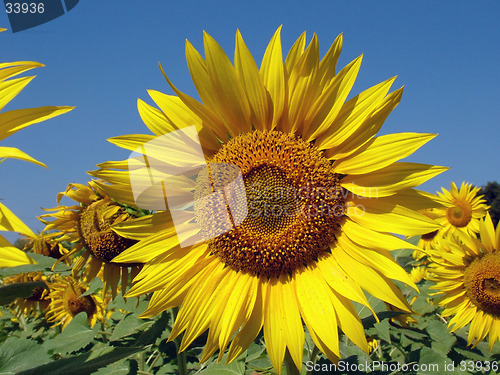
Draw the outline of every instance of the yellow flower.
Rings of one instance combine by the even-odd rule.
[[[130,268],[132,277],[138,274],[141,265],[135,263],[126,265],[114,263],[112,259],[137,241],[122,237],[111,230],[111,225],[129,220],[135,217],[128,212],[133,209],[124,207],[112,200],[93,182],[89,182],[88,186],[77,184],[69,184],[66,191],[58,194],[57,201],[58,207],[46,210],[55,212],[40,216],[42,218],[53,217],[53,221],[42,220],[46,225],[45,232],[57,230],[50,235],[62,236],[57,241],[67,240],[78,244],[60,260],[74,254],[85,248],[83,255],[76,260],[73,269],[74,277],[85,268],[84,274],[85,282],[89,283],[97,276],[102,269],[102,277],[104,284],[104,294],[109,288],[115,298],[121,280],[122,293],[125,293],[128,282]],[[79,203],[79,205],[71,206],[58,205],[64,196],[68,197]]]
[[[19,130],[31,125],[51,118],[70,111],[73,107],[48,107],[44,107],[13,110],[0,113],[0,141],[15,133]],[[34,77],[11,78],[33,68],[45,66],[37,62],[23,61],[18,62],[0,63],[0,111],[15,97],[19,94],[22,90]],[[33,260],[23,252],[11,245],[4,237],[0,236],[0,267],[9,267],[33,263]],[[16,216],[4,205],[0,202],[0,231],[8,231],[17,232],[29,236],[34,236],[34,233]],[[45,167],[45,165],[18,149],[13,147],[0,147],[0,162],[8,158],[14,158],[31,162]]]
[[[410,272],[410,277],[414,283],[418,283],[423,279],[427,277],[428,273],[428,271],[426,267],[412,267],[411,271]]]
[[[66,277],[58,277],[50,285],[51,290],[49,295],[50,303],[47,310],[47,321],[51,322],[55,326],[62,325],[64,329],[75,316],[82,312],[86,312],[88,324],[93,327],[98,320],[103,322],[103,312],[105,308],[103,301],[100,297],[94,294],[83,296],[82,295],[88,289],[85,285],[70,276]]]
[[[37,316],[37,309],[41,314],[46,310],[49,304],[48,294],[48,290],[41,287],[36,288],[31,296],[26,298],[18,298],[12,302],[11,306],[18,315],[24,314],[26,316],[33,315]],[[29,273],[21,274],[5,278],[1,281],[5,285],[9,285],[19,283],[42,281],[46,282],[47,278],[40,272],[31,272]]]
[[[471,322],[468,335],[468,344],[475,346],[489,334],[489,346],[491,350],[496,341],[500,339],[500,226],[495,229],[488,213],[484,220],[479,221],[479,228],[480,240],[462,233],[459,237],[451,236],[439,243],[436,249],[429,251],[432,263],[428,266],[431,273],[430,279],[437,283],[432,288],[445,295],[438,301],[440,305],[446,307],[442,315],[446,317],[453,316],[449,322],[449,326],[452,332],[458,330]]]
[[[112,138],[112,143],[133,151],[144,149],[165,134],[174,134],[173,143],[184,137],[173,132],[195,125],[208,166],[195,179],[177,175],[157,185],[194,204],[158,212],[131,223],[121,223],[113,227],[116,232],[141,241],[113,259],[117,262],[146,262],[128,296],[154,292],[144,318],[181,305],[170,339],[184,333],[180,350],[184,350],[204,331],[209,330],[202,362],[219,349],[219,360],[229,345],[228,362],[244,352],[263,328],[267,352],[276,371],[280,373],[286,349],[297,367],[301,369],[304,343],[304,322],[317,347],[334,362],[339,356],[338,327],[357,345],[368,353],[368,346],[363,327],[351,301],[370,307],[363,290],[405,311],[410,311],[407,301],[391,280],[395,279],[417,288],[407,274],[392,258],[390,250],[413,247],[390,233],[417,235],[438,229],[439,225],[415,210],[432,206],[433,202],[414,188],[447,168],[397,161],[411,154],[435,136],[431,134],[403,133],[375,137],[385,119],[400,100],[402,89],[388,93],[395,78],[385,81],[346,101],[361,64],[361,56],[337,72],[336,65],[342,46],[341,35],[321,60],[316,34],[307,47],[305,33],[299,37],[283,63],[279,28],[268,45],[259,69],[238,31],[234,65],[213,38],[204,34],[205,59],[188,42],[186,48],[188,66],[203,104],[181,92],[168,80],[177,97],[149,91],[160,111],[139,100],[139,114],[154,135],[135,135]],[[115,199],[130,204],[136,203],[127,168],[140,165],[141,157],[136,155],[127,161],[102,163],[91,175],[109,181],[98,185]],[[183,167],[194,163],[197,136],[189,134],[174,153],[167,146],[153,148],[152,153],[144,152],[143,159]],[[219,171],[225,181],[213,181],[217,166],[238,166],[245,188],[223,203],[213,191],[215,185],[228,183],[235,176],[229,167]],[[241,205],[230,216],[233,225],[223,234],[219,230],[233,198]],[[202,237],[203,241],[187,246],[180,244]],[[154,197],[145,192],[143,203]],[[247,197],[242,207],[241,192]],[[148,173],[140,182],[145,186]]]

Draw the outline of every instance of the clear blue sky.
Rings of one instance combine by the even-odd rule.
[[[259,63],[270,38],[279,25],[283,23],[282,38],[285,51],[305,29],[309,39],[315,31],[318,35],[321,51],[325,52],[339,33],[344,33],[344,47],[340,62],[342,67],[363,52],[364,59],[353,93],[357,93],[387,78],[398,75],[394,88],[406,85],[402,101],[386,122],[381,133],[409,131],[439,133],[437,137],[406,160],[452,167],[449,171],[422,186],[425,191],[434,192],[442,186],[448,187],[451,181],[467,181],[477,185],[500,179],[498,151],[500,136],[500,1],[494,1],[292,1],[199,1],[129,0],[117,1],[82,0],[69,13],[46,24],[18,33],[7,31],[0,34],[1,61],[33,60],[47,65],[36,70],[37,77],[5,110],[48,105],[73,105],[78,107],[70,113],[26,129],[2,141],[2,146],[15,146],[47,164],[49,169],[16,160],[8,160],[0,166],[0,199],[34,230],[43,228],[34,217],[43,213],[40,207],[55,207],[57,192],[64,190],[69,182],[87,183],[87,170],[94,170],[96,164],[104,161],[126,159],[127,152],[106,142],[106,138],[119,135],[147,132],[136,109],[137,97],[151,103],[145,90],[152,89],[172,93],[157,67],[160,61],[177,87],[197,98],[185,61],[185,38],[202,52],[202,30],[212,35],[232,58],[236,28],[240,29],[249,48]],[[7,16],[0,3],[0,26],[9,28]]]

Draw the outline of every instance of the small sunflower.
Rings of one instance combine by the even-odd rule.
[[[57,237],[57,234],[47,234],[41,233],[31,237],[27,237],[26,242],[24,246],[23,251],[30,251],[36,254],[40,254],[45,256],[54,258],[59,259],[66,255],[69,251],[65,248],[61,242]],[[68,257],[65,257],[65,260],[68,260]]]
[[[62,325],[63,330],[75,316],[82,312],[86,312],[88,324],[93,327],[98,320],[103,322],[103,312],[105,308],[103,301],[100,297],[94,294],[82,296],[88,288],[82,283],[70,276],[66,277],[62,277],[58,276],[50,285],[51,290],[49,295],[50,303],[47,309],[47,320],[55,326]]]
[[[49,304],[48,289],[40,287],[37,287],[31,296],[26,298],[18,298],[11,303],[12,309],[19,315],[23,314],[25,316],[33,315],[37,316],[38,312],[43,313],[47,308]],[[1,281],[5,285],[9,285],[19,283],[42,281],[47,282],[47,277],[40,272],[31,272],[29,273],[21,274],[5,278]]]
[[[18,131],[28,126],[57,116],[67,112],[75,107],[59,107],[47,106],[43,107],[24,109],[18,109],[0,113],[0,141],[8,137]],[[18,61],[16,62],[0,63],[0,111],[14,98],[15,98],[34,77],[11,78],[22,73],[37,67],[41,67],[45,65],[36,62],[24,61]],[[11,245],[4,237],[0,236],[0,267],[9,267],[33,263],[33,260],[23,252]],[[29,236],[34,236],[34,233],[14,214],[4,205],[0,202],[0,231],[6,231],[17,232]],[[7,158],[14,158],[34,163],[42,166],[46,166],[17,148],[9,147],[0,147],[0,163]],[[1,32],[7,29],[0,29]]]
[[[361,64],[361,56],[337,72],[336,65],[342,46],[342,36],[338,37],[324,57],[320,60],[318,40],[315,34],[307,48],[305,32],[293,46],[283,62],[279,28],[268,45],[260,69],[237,31],[234,66],[214,39],[204,33],[205,59],[188,41],[186,48],[188,66],[203,104],[181,92],[167,79],[177,97],[149,91],[159,110],[139,100],[139,114],[154,135],[131,135],[112,138],[112,143],[133,151],[144,149],[165,134],[176,134],[161,146],[161,141],[142,155],[149,168],[157,162],[180,168],[195,164],[200,158],[194,146],[198,137],[208,166],[195,178],[169,175],[169,182],[157,186],[186,202],[195,202],[158,212],[132,223],[121,223],[113,227],[115,231],[140,241],[116,257],[115,262],[147,262],[135,281],[129,296],[154,292],[144,318],[175,306],[181,306],[169,339],[184,333],[180,349],[185,350],[199,335],[208,329],[208,340],[201,360],[205,361],[218,349],[220,360],[229,344],[228,361],[232,361],[247,349],[262,328],[268,354],[275,369],[280,373],[287,349],[297,369],[301,369],[304,343],[304,322],[316,346],[334,362],[339,358],[338,328],[365,351],[369,350],[363,327],[351,301],[356,301],[371,309],[363,290],[405,311],[410,311],[408,303],[391,278],[417,288],[390,254],[391,250],[413,247],[392,234],[417,235],[438,229],[440,225],[414,210],[430,207],[435,203],[413,188],[448,168],[397,161],[408,156],[435,136],[431,134],[403,133],[375,137],[386,118],[399,102],[403,89],[388,93],[395,78],[385,81],[346,101]],[[115,199],[130,204],[136,203],[128,169],[140,164],[140,156],[125,161],[103,163],[90,175],[108,181],[98,185]],[[241,191],[223,202],[215,191],[214,172],[220,166],[238,166],[242,177],[247,206],[241,207]],[[177,130],[196,125],[197,134],[186,135],[173,154],[168,144],[182,139]],[[225,186],[235,176],[231,168],[220,171]],[[227,213],[234,197],[241,209]],[[226,218],[233,224],[223,233],[219,229]],[[142,202],[156,198],[145,191]],[[145,172],[144,187],[150,177]]]
[[[130,220],[143,213],[142,211],[123,206],[111,199],[93,182],[89,182],[88,186],[77,184],[69,184],[66,191],[58,194],[57,203],[59,204],[63,196],[69,197],[80,204],[73,206],[60,206],[46,211],[56,211],[41,216],[41,220],[46,224],[45,232],[56,231],[51,234],[60,236],[59,240],[66,240],[76,244],[72,250],[63,257],[77,254],[80,250],[85,249],[84,253],[76,260],[73,269],[73,276],[78,275],[85,267],[84,276],[85,282],[89,283],[98,275],[102,268],[102,276],[104,284],[104,292],[111,288],[113,298],[117,295],[118,286],[121,279],[121,291],[125,293],[129,277],[129,268],[132,278],[139,273],[140,264],[117,264],[111,260],[137,241],[117,235],[111,228],[112,225]],[[49,217],[56,220],[50,221],[43,219]]]
[[[437,283],[432,288],[445,295],[437,302],[446,308],[442,315],[446,317],[453,316],[449,322],[450,331],[455,331],[470,323],[468,338],[468,345],[473,344],[474,347],[488,335],[489,346],[491,350],[496,341],[500,340],[500,226],[495,229],[488,213],[485,218],[479,221],[479,227],[480,241],[475,236],[471,237],[462,233],[458,236],[451,236],[439,243],[436,249],[429,251],[431,263],[429,267],[430,274],[429,279]]]

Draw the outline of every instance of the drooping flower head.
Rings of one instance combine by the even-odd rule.
[[[376,136],[385,119],[401,100],[402,88],[389,93],[394,77],[366,90],[346,102],[360,67],[361,56],[337,72],[336,65],[342,46],[342,36],[338,37],[321,60],[316,34],[307,47],[305,32],[293,45],[283,63],[279,28],[266,48],[260,69],[237,31],[234,65],[213,38],[204,34],[205,58],[188,42],[186,46],[187,62],[201,103],[179,90],[167,79],[176,96],[149,91],[159,110],[139,100],[139,114],[154,135],[131,135],[112,138],[110,142],[135,152],[128,161],[103,163],[90,175],[108,181],[98,185],[117,201],[140,205],[135,189],[138,185],[142,192],[139,200],[145,204],[165,202],[165,208],[134,223],[120,223],[112,229],[140,241],[115,258],[115,262],[146,262],[128,296],[154,292],[145,316],[153,316],[168,308],[181,305],[170,339],[184,333],[180,349],[184,351],[202,332],[209,330],[202,362],[219,349],[219,360],[229,345],[228,360],[232,361],[248,348],[263,327],[267,351],[274,367],[280,373],[286,349],[297,367],[301,369],[304,343],[304,322],[316,346],[334,362],[339,356],[338,328],[367,353],[368,346],[363,327],[351,301],[370,307],[363,290],[405,311],[409,311],[408,303],[391,278],[415,286],[406,273],[392,258],[389,251],[412,246],[392,234],[417,235],[438,229],[440,225],[416,211],[436,204],[414,188],[447,168],[397,161],[408,156],[435,136],[431,134],[405,133]],[[206,166],[195,176],[170,171],[198,167],[200,158]],[[149,190],[145,187],[159,176],[165,178]]]
[[[82,312],[86,312],[88,324],[93,327],[98,320],[103,321],[103,312],[105,307],[102,298],[95,294],[87,295],[83,295],[88,288],[82,283],[70,276],[66,277],[57,277],[50,285],[51,290],[49,295],[50,303],[47,310],[47,321],[51,322],[55,326],[62,325],[63,330],[75,316]]]
[[[87,186],[79,184],[69,184],[66,191],[58,194],[57,202],[58,207],[46,211],[55,211],[41,216],[42,220],[46,225],[45,232],[56,231],[51,234],[61,236],[58,240],[66,240],[77,244],[65,257],[76,254],[84,248],[85,252],[76,260],[73,269],[73,274],[77,275],[84,268],[84,278],[87,283],[93,280],[102,268],[103,272],[104,291],[111,289],[113,297],[117,295],[118,285],[121,281],[121,290],[124,294],[128,283],[129,269],[133,276],[139,272],[140,264],[119,264],[112,262],[112,259],[136,242],[117,234],[111,230],[111,225],[123,222],[132,219],[142,213],[130,207],[123,206],[109,198],[98,186],[91,182]],[[70,206],[58,205],[64,195],[79,203],[79,205]],[[44,218],[53,218],[52,222]]]
[[[444,296],[438,301],[440,305],[446,307],[441,316],[452,317],[449,321],[449,327],[452,332],[464,327],[470,323],[468,338],[468,345],[476,346],[480,342],[488,335],[489,346],[491,350],[496,341],[500,340],[500,225],[495,229],[488,213],[485,218],[479,221],[479,240],[474,236],[468,236],[462,232],[438,243],[436,250],[429,250],[431,263],[429,269],[431,275],[429,279],[435,281],[436,285],[432,287]]]

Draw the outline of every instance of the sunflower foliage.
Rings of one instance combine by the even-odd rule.
[[[10,292],[10,300],[2,300],[0,324],[0,374],[47,374],[178,374],[180,366],[185,365],[187,373],[208,375],[225,374],[276,374],[266,352],[263,335],[259,335],[245,353],[229,364],[225,364],[225,356],[219,363],[216,355],[204,363],[199,363],[206,340],[206,333],[195,340],[185,352],[178,354],[177,349],[180,340],[168,341],[176,309],[166,311],[152,318],[144,319],[138,316],[148,308],[149,295],[124,299],[121,294],[107,304],[104,322],[89,326],[85,312],[76,315],[64,330],[47,322],[44,315],[30,316],[16,315],[8,305],[16,295],[25,299],[27,293],[26,288]],[[486,341],[479,343],[474,349],[467,345],[467,326],[451,334],[447,327],[447,319],[440,315],[442,308],[437,305],[431,281],[423,280],[418,285],[420,293],[402,284],[398,284],[415,313],[411,315],[389,309],[383,302],[372,297],[368,297],[378,319],[364,306],[356,306],[370,344],[370,354],[365,353],[341,334],[340,339],[340,352],[342,357],[335,367],[323,354],[319,353],[307,331],[305,341],[303,374],[366,373],[365,368],[376,374],[423,374],[435,372],[445,373],[452,368],[459,374],[497,374],[496,365],[500,360],[500,346],[497,342],[491,352]],[[19,272],[41,272],[49,278],[56,273],[63,276],[70,274],[70,268],[59,262],[52,271],[53,258],[33,254],[37,264],[0,269],[2,280]],[[394,251],[394,257],[409,273],[416,262],[411,256],[413,249]],[[102,292],[102,282],[97,278],[90,283],[86,295]],[[418,238],[409,240],[415,244]]]

